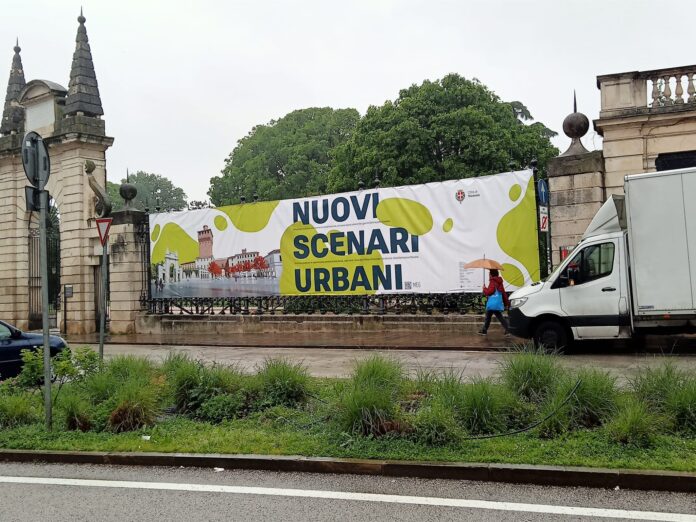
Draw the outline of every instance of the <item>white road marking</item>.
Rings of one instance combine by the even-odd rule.
[[[19,484],[88,487],[137,489],[257,495],[369,502],[376,502],[476,509],[561,515],[673,522],[696,522],[696,515],[662,512],[639,511],[616,509],[552,505],[505,502],[468,499],[428,497],[319,490],[311,490],[202,484],[81,479],[0,476],[0,484]]]

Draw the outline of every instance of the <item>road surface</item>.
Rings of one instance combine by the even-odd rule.
[[[0,464],[0,521],[24,522],[64,520],[77,521],[257,521],[337,521],[399,520],[416,522],[478,520],[487,521],[656,520],[686,522],[696,522],[696,505],[693,495],[676,493],[527,486],[443,480],[431,480],[342,475],[325,475],[200,469],[18,464]]]

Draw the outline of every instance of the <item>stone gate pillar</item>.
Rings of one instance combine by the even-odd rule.
[[[25,132],[36,131],[41,135],[48,147],[51,163],[51,173],[47,188],[59,212],[61,246],[60,265],[60,286],[73,285],[73,296],[67,299],[67,334],[80,334],[96,332],[95,293],[96,268],[100,263],[101,250],[95,225],[94,198],[84,169],[87,159],[95,164],[94,177],[103,188],[106,184],[105,153],[114,140],[106,135],[101,101],[85,25],[86,19],[80,14],[68,89],[51,81],[35,80],[25,83],[19,45],[15,49],[0,130],[0,305],[0,315],[25,329],[28,325],[29,307],[29,237],[31,229],[38,228],[38,219],[26,210],[24,188],[28,183],[23,171],[21,157],[21,141]],[[61,310],[58,315],[61,319],[65,311]]]
[[[556,266],[561,260],[561,248],[572,247],[577,244],[594,216],[606,199],[604,175],[605,171],[602,151],[588,152],[580,141],[590,127],[588,118],[576,110],[563,121],[563,129],[566,135],[572,139],[569,149],[560,156],[551,160],[548,166],[548,177],[550,196],[550,212],[552,255],[552,265]]]
[[[147,283],[144,268],[143,248],[149,248],[149,243],[143,241],[138,235],[143,221],[147,219],[147,215],[143,211],[133,210],[125,210],[112,213],[113,221],[110,234],[110,325],[109,330],[111,334],[124,334],[135,333],[135,326],[136,316],[141,308],[140,299]]]

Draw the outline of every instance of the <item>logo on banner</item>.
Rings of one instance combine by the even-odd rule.
[[[456,199],[459,203],[462,203],[464,200],[466,196],[465,191],[461,189],[457,190],[457,191],[455,195]]]

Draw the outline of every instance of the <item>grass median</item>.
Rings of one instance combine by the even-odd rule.
[[[696,471],[696,373],[680,371],[667,362],[658,368],[642,370],[622,388],[611,375],[595,369],[563,370],[556,356],[527,350],[507,356],[496,379],[466,379],[454,370],[438,374],[422,371],[409,376],[399,362],[375,355],[357,363],[350,379],[316,379],[309,376],[306,367],[280,359],[269,359],[251,376],[234,367],[208,366],[180,354],[172,354],[161,366],[137,357],[119,357],[102,366],[88,350],[75,350],[56,362],[55,427],[50,433],[42,426],[42,398],[37,384],[42,370],[39,356],[28,354],[23,374],[0,385],[0,448],[99,451],[142,451],[286,455],[434,461],[558,465],[685,471]]]

